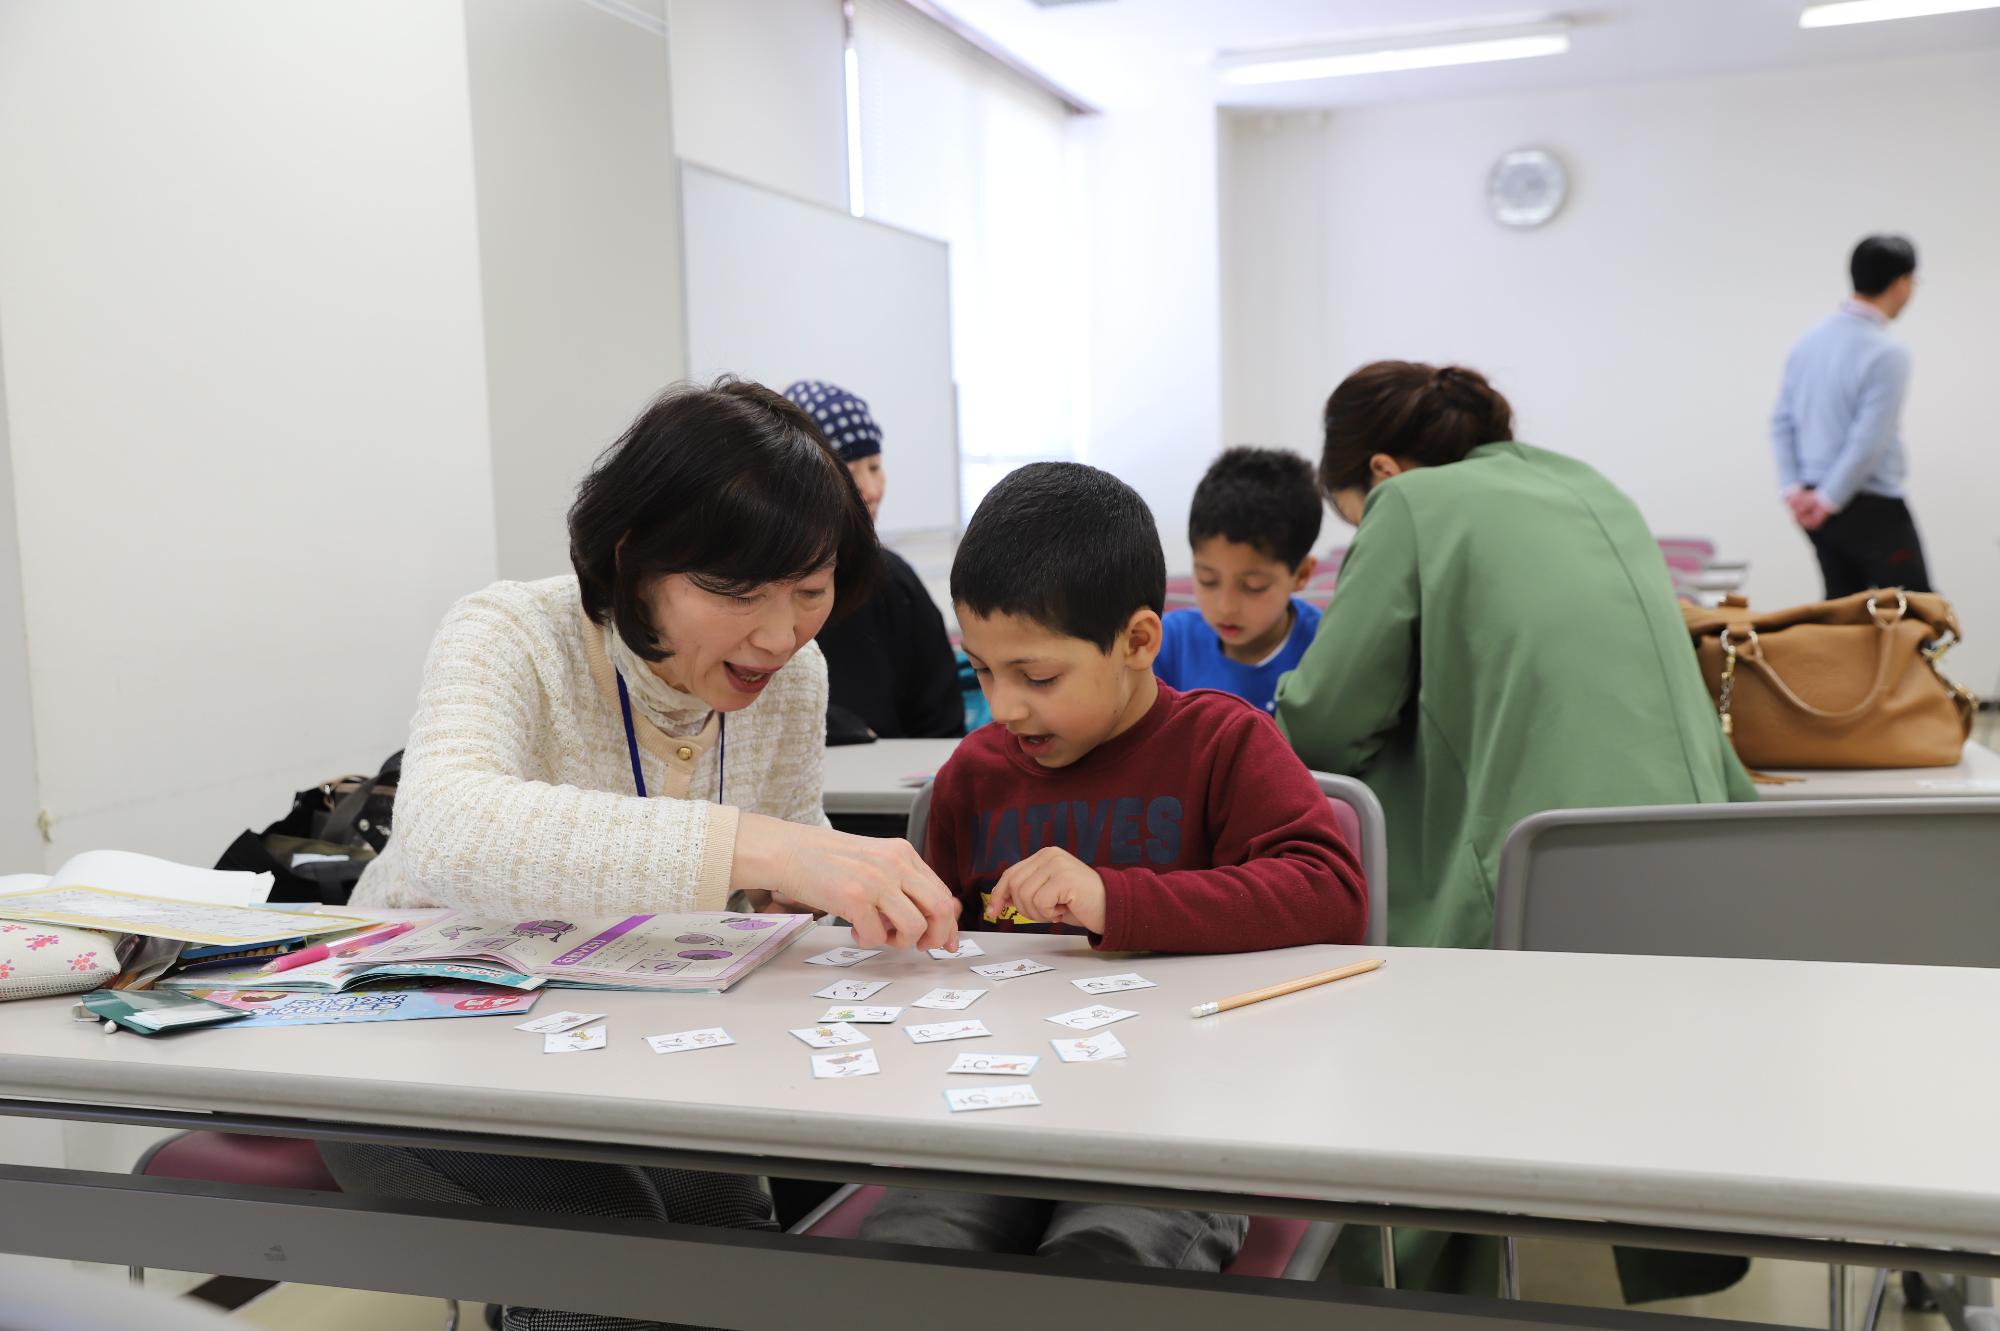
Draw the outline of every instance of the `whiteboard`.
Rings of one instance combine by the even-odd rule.
[[[877,524],[884,535],[960,528],[957,428],[951,355],[947,244],[807,202],[685,162],[681,163],[688,362],[697,382],[728,372],[781,390],[798,379],[819,379],[839,385],[867,402],[881,430],[887,487]]]

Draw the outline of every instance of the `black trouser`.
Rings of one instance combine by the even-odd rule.
[[[1826,598],[1830,600],[1877,588],[1898,587],[1911,592],[1929,592],[1931,588],[1921,542],[1910,511],[1902,499],[1857,493],[1842,511],[1828,519],[1818,530],[1809,533],[1824,576]]]

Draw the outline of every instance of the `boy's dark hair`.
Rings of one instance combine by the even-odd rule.
[[[1323,507],[1310,462],[1291,451],[1250,447],[1232,447],[1221,454],[1205,473],[1194,493],[1188,525],[1189,544],[1194,547],[1213,537],[1255,548],[1260,554],[1295,570],[1310,555],[1323,521]]]
[[[1872,235],[1861,241],[1851,255],[1849,269],[1854,292],[1863,297],[1878,297],[1900,278],[1915,271],[1918,262],[1914,245],[1905,237],[1894,235]]]
[[[644,660],[658,661],[670,654],[651,621],[642,592],[659,576],[682,573],[704,589],[725,594],[804,577],[834,560],[835,616],[858,607],[877,574],[880,558],[875,529],[850,475],[808,414],[765,386],[725,376],[708,386],[675,385],[658,397],[598,459],[568,513],[571,557],[586,614],[597,624],[613,624],[623,641]]]
[[[1325,494],[1369,486],[1371,456],[1384,454],[1425,467],[1461,461],[1475,447],[1512,438],[1512,406],[1481,374],[1467,368],[1382,360],[1355,371],[1334,390],[1323,409],[1324,449],[1318,475]]]
[[[1046,462],[1026,465],[1004,477],[981,502],[961,539],[950,575],[951,600],[978,616],[1015,615],[1108,652],[1133,615],[1141,609],[1164,610],[1166,575],[1164,557],[1154,519],[1143,499],[1130,487],[1106,472],[1078,463]]]

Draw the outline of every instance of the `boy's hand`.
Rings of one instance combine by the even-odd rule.
[[[1105,885],[1097,872],[1060,847],[1046,847],[1004,871],[995,886],[988,902],[987,918],[1001,919],[1009,907],[1037,922],[1076,924],[1101,935],[1106,921]]]

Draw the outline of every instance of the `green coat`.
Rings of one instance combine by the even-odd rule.
[[[1395,945],[1484,947],[1490,938],[1496,861],[1509,829],[1531,814],[1549,809],[1752,800],[1756,790],[1725,740],[1699,670],[1660,549],[1633,502],[1585,463],[1517,442],[1481,445],[1459,463],[1409,471],[1376,487],[1339,574],[1336,594],[1300,667],[1279,681],[1275,716],[1298,753],[1314,769],[1362,777],[1382,802],[1388,823],[1389,941]]]
[[[1490,939],[1496,861],[1509,829],[1533,813],[1555,808],[1755,800],[1755,788],[1725,740],[1701,677],[1660,549],[1634,504],[1589,465],[1527,444],[1482,445],[1457,464],[1412,470],[1375,487],[1339,575],[1336,594],[1300,667],[1278,683],[1276,717],[1300,756],[1314,769],[1361,776],[1380,799],[1387,815],[1390,882],[1388,937],[1392,945],[1485,947]],[[1399,1277],[1404,1288],[1492,1293],[1499,1259],[1496,1241],[1420,1230],[1397,1230]],[[1742,1276],[1743,1259],[1617,1249],[1627,1300],[1637,1302],[1722,1289]],[[1378,1247],[1371,1230],[1343,1233],[1335,1262],[1347,1283],[1379,1283]]]

